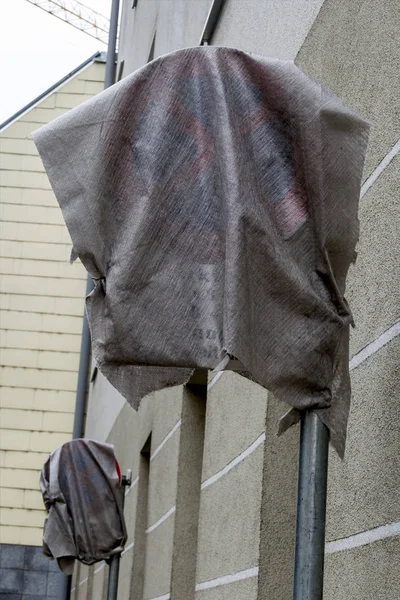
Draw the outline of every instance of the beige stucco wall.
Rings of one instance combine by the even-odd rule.
[[[399,597],[400,539],[400,415],[399,336],[400,330],[399,215],[399,148],[400,124],[398,110],[400,49],[396,35],[400,25],[397,0],[324,0],[286,0],[228,0],[213,40],[220,45],[234,46],[265,55],[292,59],[311,76],[320,80],[371,122],[372,130],[365,170],[360,212],[361,231],[358,260],[350,273],[347,292],[357,324],[351,338],[353,397],[345,461],[341,462],[333,451],[330,458],[325,599],[332,600],[395,600]],[[91,388],[87,429],[88,435],[113,442],[123,469],[132,468],[134,484],[125,499],[129,540],[121,562],[120,599],[169,600],[291,600],[292,591],[299,428],[294,427],[281,438],[275,437],[278,418],[287,408],[260,388],[229,372],[209,384],[208,399],[176,387],[147,397],[136,414],[99,374]],[[119,60],[124,62],[124,77],[146,62],[155,33],[155,56],[198,42],[212,0],[139,0],[137,10],[126,0],[123,9]],[[105,597],[108,570],[99,565],[95,569],[75,571],[74,598],[96,600]],[[151,457],[147,464],[140,452],[151,434]]]
[[[1,195],[0,270],[1,381],[0,436],[0,504],[1,510],[0,543],[40,545],[44,516],[43,505],[38,486],[39,472],[49,453],[71,437],[79,355],[86,273],[81,264],[68,264],[71,242],[59,208],[30,133],[102,90],[104,77],[104,63],[94,61],[0,132],[0,175]]]

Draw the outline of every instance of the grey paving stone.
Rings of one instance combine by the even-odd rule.
[[[6,593],[1,593],[0,591],[0,600],[21,600],[21,596],[20,594]]]

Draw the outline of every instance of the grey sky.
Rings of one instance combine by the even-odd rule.
[[[0,52],[1,60],[0,67],[1,81],[0,112],[0,123],[9,117],[73,69],[98,50],[105,51],[107,47],[99,41],[76,29],[24,0],[0,0]],[[110,12],[111,0],[82,0],[85,5],[108,17]]]

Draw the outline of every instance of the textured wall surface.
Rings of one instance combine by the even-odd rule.
[[[31,132],[102,90],[104,77],[104,63],[92,62],[0,132],[0,177],[1,191],[0,276],[1,284],[0,307],[1,343],[0,473],[1,543],[41,545],[44,514],[42,498],[38,488],[39,472],[49,453],[71,437],[79,355],[86,273],[81,264],[68,264],[71,241],[39,156],[31,138]]]
[[[357,263],[351,268],[347,293],[357,325],[351,337],[353,396],[345,461],[341,462],[331,451],[327,524],[326,596],[327,600],[398,600],[400,585],[400,468],[399,457],[400,429],[399,335],[400,331],[399,264],[399,176],[400,122],[398,109],[400,48],[396,36],[399,26],[398,1],[358,0],[285,0],[227,0],[212,43],[237,47],[260,54],[293,60],[310,75],[324,83],[373,124],[360,206],[360,238]],[[136,415],[99,374],[91,388],[87,433],[114,443],[123,469],[132,468],[134,482],[125,500],[129,539],[121,563],[120,596],[122,600],[292,600],[299,429],[294,427],[281,438],[276,437],[276,424],[286,407],[262,389],[230,372],[209,382],[207,396],[175,387],[147,397]],[[123,77],[147,62],[154,41],[155,56],[198,43],[211,0],[139,0],[136,10],[130,0],[124,1],[119,62]],[[95,600],[104,598],[107,582],[107,568],[100,564],[93,569],[75,569],[73,600]],[[150,455],[143,451],[150,443]]]

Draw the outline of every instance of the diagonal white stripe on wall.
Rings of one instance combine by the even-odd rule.
[[[121,556],[122,556],[131,550],[134,546],[134,541],[129,544],[129,545],[125,547],[121,554]]]
[[[179,420],[172,429],[166,436],[150,457],[150,461],[152,461],[160,451],[167,442],[174,434],[179,428],[180,427],[182,422],[180,418]]]
[[[131,491],[135,486],[138,482],[139,480],[139,476],[136,477],[136,478],[126,490],[125,492],[125,496],[128,496]]]
[[[350,370],[354,369],[371,356],[380,350],[384,346],[389,342],[400,334],[400,321],[399,321],[366,346],[359,352],[353,356],[350,362]]]
[[[230,575],[224,576],[197,584],[195,589],[198,591],[215,588],[221,586],[240,581],[258,576],[259,567],[253,568],[238,572]]]
[[[104,561],[98,568],[94,570],[94,574],[96,574],[100,572],[101,571],[103,570],[106,565],[106,564]]]
[[[371,187],[399,152],[400,150],[400,138],[390,151],[384,158],[378,166],[373,172],[367,179],[364,183],[361,189],[360,196],[360,200],[364,196]]]
[[[152,532],[153,531],[158,527],[172,515],[174,514],[176,510],[176,506],[174,506],[166,513],[156,522],[146,530],[147,534]]]
[[[221,470],[203,482],[201,486],[202,490],[208,487],[214,483],[219,479],[225,475],[232,469],[249,456],[265,441],[265,432],[263,432],[251,445]]]
[[[222,376],[224,372],[225,371],[221,371],[217,373],[209,383],[207,387],[207,388],[209,391]]]
[[[400,536],[400,522],[392,523],[369,530],[344,538],[334,541],[328,542],[325,547],[326,554],[331,554],[367,545],[377,541],[393,537]]]

